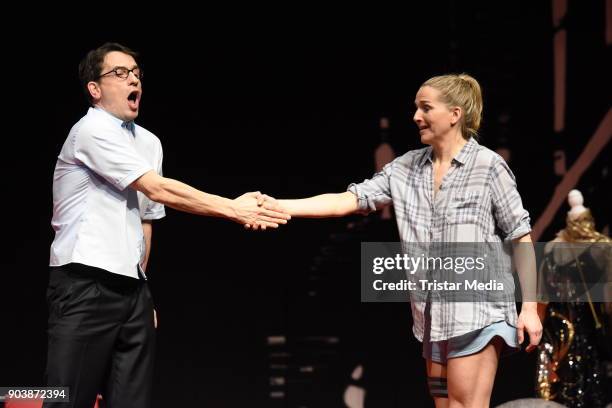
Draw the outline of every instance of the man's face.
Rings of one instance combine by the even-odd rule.
[[[133,57],[122,52],[116,51],[111,51],[105,57],[101,74],[105,74],[98,79],[97,86],[93,87],[94,82],[90,82],[89,87],[91,93],[94,99],[94,105],[102,108],[120,119],[124,121],[130,121],[135,119],[138,115],[140,101],[142,93],[142,87],[141,82],[135,73],[139,74],[139,70],[132,72],[127,72],[127,70],[132,70],[138,67]],[[111,71],[116,69],[120,72],[127,73],[127,78],[122,78],[115,72]]]

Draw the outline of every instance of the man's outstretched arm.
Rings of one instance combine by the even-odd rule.
[[[174,209],[200,215],[226,218],[243,225],[256,225],[264,229],[268,227],[277,228],[279,224],[285,224],[291,217],[281,210],[273,210],[262,206],[258,206],[257,199],[261,194],[257,192],[247,193],[233,200],[201,191],[179,181],[161,176],[151,170],[144,174],[132,183],[130,187],[143,193],[150,199]]]

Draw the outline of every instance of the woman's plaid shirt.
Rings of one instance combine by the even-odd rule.
[[[496,243],[517,239],[531,231],[529,214],[523,207],[521,198],[518,192],[514,175],[501,157],[471,138],[453,160],[451,167],[443,179],[438,192],[434,196],[432,151],[431,147],[410,151],[387,165],[370,179],[358,184],[351,184],[348,189],[357,196],[361,211],[366,213],[378,210],[387,205],[393,204],[403,248],[415,243],[483,242]],[[516,327],[517,315],[516,306],[512,297],[506,301],[496,301],[446,302],[442,300],[431,302],[431,341],[440,341],[479,329],[492,323],[504,320]],[[413,331],[418,340],[422,341],[424,335],[426,302],[422,296],[412,296],[411,301],[414,322]],[[510,255],[506,253],[507,259],[502,261],[510,267]]]

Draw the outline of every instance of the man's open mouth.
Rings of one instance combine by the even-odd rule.
[[[128,97],[128,100],[135,103],[137,101],[139,92],[138,91],[134,91],[130,93]]]

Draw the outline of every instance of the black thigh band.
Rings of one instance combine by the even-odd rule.
[[[430,393],[432,397],[443,398],[448,398],[447,378],[441,377],[427,377],[427,380]]]

